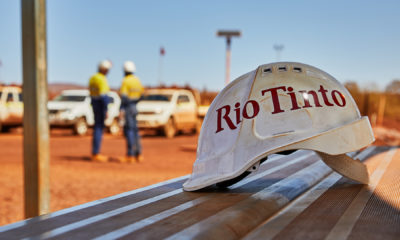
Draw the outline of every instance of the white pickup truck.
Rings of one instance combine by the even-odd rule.
[[[189,130],[195,133],[200,132],[201,125],[201,121],[198,110],[198,105],[194,96],[191,91],[182,89],[148,89],[137,106],[138,114],[137,119],[139,129],[154,129],[159,130],[168,138],[174,137],[178,131],[185,130]]]
[[[54,100],[48,102],[49,120],[50,127],[63,127],[72,128],[77,135],[85,135],[90,127],[94,125],[94,117],[89,94],[89,90],[64,90],[60,95],[54,98]],[[105,121],[105,124],[111,134],[115,135],[120,132],[120,126],[118,121],[119,111],[121,100],[117,93],[109,91],[108,96],[112,99],[108,107],[107,117]]]
[[[22,126],[23,118],[23,108],[22,91],[20,87],[8,86],[0,87],[0,131],[7,131],[11,127]]]

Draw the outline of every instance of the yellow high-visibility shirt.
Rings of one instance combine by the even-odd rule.
[[[144,89],[138,77],[135,76],[131,74],[126,76],[125,76],[122,81],[122,84],[120,90],[120,94],[123,95],[127,96],[130,99],[135,99],[135,100],[140,98],[142,93],[143,93]]]
[[[89,82],[89,86],[90,96],[95,97],[105,94],[110,90],[107,80],[106,76],[104,74],[100,73],[96,73],[90,78]]]

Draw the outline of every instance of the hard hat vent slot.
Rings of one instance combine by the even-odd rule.
[[[265,73],[271,73],[272,71],[272,69],[271,68],[267,68],[262,71]]]
[[[279,73],[280,72],[284,72],[288,70],[287,69],[286,66],[282,66],[278,68]]]
[[[294,67],[293,70],[294,72],[301,73],[302,71],[303,70],[299,67]]]

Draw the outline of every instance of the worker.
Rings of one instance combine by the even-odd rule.
[[[104,60],[99,63],[98,68],[98,72],[91,77],[89,81],[89,89],[91,98],[91,102],[95,121],[93,129],[92,148],[92,161],[99,162],[106,162],[109,160],[106,156],[99,154],[102,140],[103,130],[105,126],[104,122],[107,114],[107,106],[110,101],[109,96],[106,94],[110,91],[106,76],[113,64],[108,60]]]
[[[136,69],[134,62],[130,61],[126,61],[123,66],[124,74],[125,77],[123,78],[120,90],[121,100],[122,100],[121,105],[120,117],[124,122],[124,133],[127,143],[127,153],[125,157],[120,158],[120,162],[126,162],[130,163],[143,161],[143,156],[141,150],[140,138],[136,120],[137,110],[136,106],[144,90],[144,89],[138,77],[135,75]]]

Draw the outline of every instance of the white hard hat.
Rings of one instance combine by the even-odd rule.
[[[225,187],[242,178],[254,167],[258,166],[270,154],[299,149],[315,150],[324,162],[341,174],[363,183],[368,183],[369,179],[366,166],[359,161],[348,157],[345,153],[358,150],[373,142],[374,138],[368,117],[361,117],[356,104],[346,88],[330,75],[314,67],[300,63],[288,62],[279,62],[260,66],[255,70],[238,78],[225,87],[213,101],[204,120],[198,141],[197,156],[191,176],[183,186],[184,190],[189,191],[197,190],[214,184]]]
[[[136,71],[136,67],[134,63],[135,62],[129,61],[127,61],[125,62],[123,67],[125,72],[134,73]]]
[[[104,60],[100,62],[98,66],[100,70],[101,69],[104,69],[109,70],[112,66],[112,62],[108,60]]]

